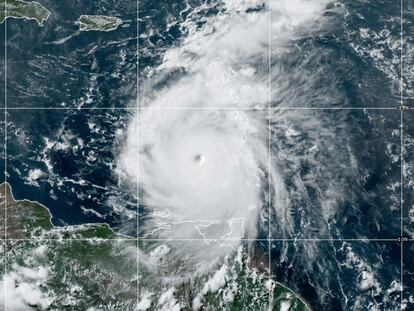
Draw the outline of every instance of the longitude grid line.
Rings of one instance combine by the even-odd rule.
[[[271,201],[272,203],[271,194],[271,180],[270,176],[271,168],[271,108],[270,110],[271,104],[271,7],[270,0],[268,0],[268,63],[268,237],[268,257],[269,279],[269,311],[273,310],[272,309],[273,300],[272,277],[271,254]]]
[[[138,238],[140,230],[140,226],[139,221],[140,221],[139,212],[140,201],[139,196],[139,187],[140,165],[139,156],[140,128],[140,124],[139,117],[140,113],[139,109],[140,103],[139,98],[140,100],[139,83],[139,6],[139,0],[136,0],[136,20],[137,18],[136,27],[137,36],[136,45],[137,52],[136,61],[136,110],[137,108],[136,115],[136,119],[138,131],[137,138],[137,171],[136,184],[137,182],[136,189],[136,205],[137,203],[136,212],[136,231],[137,229],[136,235]],[[139,241],[137,238],[136,242],[137,254],[136,267],[137,289],[136,297],[137,299],[137,308],[138,308],[140,296],[139,265],[140,267],[139,256]]]
[[[5,241],[4,248],[5,254],[4,273],[4,282],[6,282],[6,276],[8,272],[8,268],[7,266],[8,260],[8,256],[7,245],[8,247],[7,238],[8,238],[7,233],[7,204],[8,200],[7,195],[7,174],[8,176],[7,169],[7,31],[8,25],[7,20],[7,0],[5,0],[4,5],[5,5],[4,10],[5,18],[4,20],[5,24],[4,33],[5,37],[4,42],[4,54],[5,52],[4,61],[4,72],[5,76],[4,85],[4,109],[5,107],[4,114],[4,140],[5,138],[4,145],[4,154],[5,158],[4,169],[4,179],[5,185],[4,190],[5,188],[4,195],[5,203],[4,210],[4,230],[5,230],[4,234]],[[5,311],[7,311],[8,306],[7,299],[8,295],[7,284],[5,284],[4,289],[4,293],[5,297],[4,301],[5,305]]]
[[[401,169],[400,176],[400,214],[401,212],[400,219],[401,223],[400,226],[400,238],[400,260],[401,288],[401,310],[403,310],[403,295],[404,291],[403,278],[403,249],[404,245],[403,232],[404,232],[403,227],[403,164],[404,166],[403,159],[403,111],[402,109],[400,114],[401,122],[401,134],[400,141],[401,139],[400,148],[401,148],[400,153],[400,171]]]
[[[403,156],[403,143],[404,145],[403,136],[403,113],[404,109],[403,88],[403,45],[404,47],[403,38],[403,29],[404,31],[403,22],[403,1],[405,0],[400,0],[400,42],[401,46],[400,55],[400,238],[400,279],[401,283],[400,304],[400,309],[403,310],[404,283],[404,276],[403,249],[404,245],[403,234],[404,230],[403,229],[403,167],[404,163]]]

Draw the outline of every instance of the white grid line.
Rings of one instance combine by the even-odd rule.
[[[137,65],[136,63],[137,69],[136,77],[137,81],[137,94],[136,107],[137,111],[136,112],[138,134],[137,137],[137,181],[136,179],[137,187],[137,199],[136,197],[137,203],[137,236],[139,236],[140,225],[139,223],[140,219],[139,214],[139,206],[140,198],[139,187],[140,165],[139,152],[140,134],[141,136],[140,127],[141,126],[140,119],[140,114],[139,110],[140,106],[140,96],[139,85],[140,87],[139,80],[140,76],[139,71],[139,8],[140,8],[139,4],[139,0],[137,0],[137,30],[136,28],[137,34]],[[139,258],[139,252],[140,254],[138,238],[137,240],[137,306],[138,308],[141,293],[141,289],[139,279],[139,263],[140,265]]]
[[[400,115],[400,171],[400,238],[400,257],[401,291],[401,310],[403,310],[403,299],[404,287],[403,282],[404,278],[403,265],[404,267],[403,260],[403,255],[404,241],[403,237],[404,233],[404,226],[403,221],[404,223],[403,206],[403,189],[404,191],[403,182],[404,181],[403,174],[404,161],[403,158],[403,124],[404,126],[403,119],[403,110],[401,110]]]
[[[7,107],[7,111],[14,110],[18,111],[21,110],[72,110],[76,111],[83,110],[133,110],[131,111],[140,110],[138,111],[145,110],[253,110],[251,111],[260,110],[273,110],[277,111],[282,110],[402,110],[398,107],[78,107],[80,108],[74,107]],[[406,109],[414,109],[414,107],[407,107]],[[0,108],[0,110],[5,110],[5,108]]]
[[[403,37],[403,32],[404,28],[403,23],[403,1],[405,0],[400,0],[400,34],[401,36],[400,41],[401,46],[400,57],[400,105],[402,108],[400,114],[400,170],[400,219],[401,224],[400,233],[401,238],[400,247],[400,276],[401,286],[400,309],[403,310],[404,286],[404,262],[403,255],[404,241],[402,238],[404,233],[403,226],[403,180],[403,167],[404,163],[403,156],[403,143],[404,145],[403,136],[403,114],[404,110],[403,87],[403,48],[404,44]]]
[[[136,235],[138,236],[140,231],[140,227],[139,220],[140,222],[139,211],[140,203],[139,194],[139,190],[140,162],[139,153],[140,131],[139,129],[140,125],[139,116],[140,114],[138,110],[140,105],[139,78],[139,8],[140,8],[139,4],[139,0],[137,0],[136,3],[137,8],[136,9],[136,20],[137,18],[136,26],[136,32],[137,38],[136,42],[137,46],[136,45],[137,52],[136,67],[136,109],[137,109],[136,113],[138,133],[137,138],[137,160],[136,195],[137,204],[136,213],[136,228],[137,232]],[[136,275],[137,279],[137,306],[139,305],[140,297],[140,287],[139,274],[140,276],[139,269],[140,265],[139,256],[140,253],[138,240],[136,245],[137,251],[137,267],[136,265],[137,273]]]
[[[264,242],[268,241],[277,242],[283,241],[290,242],[365,242],[398,242],[401,240],[398,238],[382,238],[384,239],[378,238],[358,238],[360,239],[352,238],[340,238],[336,239],[326,238],[278,238],[255,239],[245,238],[240,239],[238,238],[216,238],[218,239],[210,238],[170,238],[172,239],[164,238],[141,238],[130,238],[55,238],[57,239],[49,238],[14,238],[0,239],[0,241],[6,242],[9,241],[51,241],[60,242],[83,241],[92,242],[103,241],[136,241],[149,242],[162,241],[169,242],[202,241],[210,242],[219,241],[217,242],[226,241],[249,241]],[[410,240],[406,242],[414,242],[414,240]]]
[[[270,242],[271,234],[271,204],[272,200],[271,191],[271,137],[271,88],[271,62],[272,58],[271,53],[272,53],[271,38],[271,7],[270,0],[268,0],[268,46],[269,44],[268,53],[268,173],[267,171],[268,177],[268,233],[267,237],[268,239],[268,257],[269,279],[269,301],[268,303],[269,307],[269,311],[272,311],[273,307],[272,306],[273,302],[272,301],[273,294],[272,281],[272,276],[271,253],[271,240]]]
[[[5,135],[4,140],[5,138],[4,145],[4,153],[5,157],[4,164],[4,177],[5,185],[7,184],[7,179],[8,175],[7,170],[7,122],[8,124],[7,117],[7,91],[8,87],[7,82],[7,32],[8,25],[7,18],[8,11],[7,10],[7,0],[5,0],[5,4],[4,11],[5,17],[4,21],[5,25],[4,32],[5,37],[4,42],[4,59],[5,65],[4,63],[5,68],[4,75],[5,73],[4,88],[4,109],[5,107],[4,114],[4,131]],[[7,240],[7,220],[8,216],[7,211],[7,204],[8,200],[7,195],[7,190],[6,185],[5,190],[4,196],[5,200],[4,215],[5,213],[4,225],[5,234],[4,236]],[[4,246],[5,252],[4,277],[4,282],[6,282],[6,278],[8,271],[8,259],[7,242]],[[7,283],[4,286],[4,291],[5,297],[4,301],[5,305],[5,311],[7,311],[8,305],[7,300],[8,296]]]

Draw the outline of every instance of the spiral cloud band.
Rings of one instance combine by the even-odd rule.
[[[271,71],[270,55],[286,50],[289,41],[304,30],[310,31],[315,21],[322,17],[327,1],[283,0],[274,2],[271,7],[264,1],[252,1],[234,0],[216,4],[221,13],[206,19],[202,26],[192,17],[210,8],[208,3],[193,10],[182,23],[181,29],[185,37],[179,45],[166,51],[162,63],[151,72],[152,82],[144,85],[140,103],[142,107],[130,125],[127,142],[120,160],[120,164],[128,178],[139,183],[140,201],[147,209],[140,225],[144,235],[164,238],[220,240],[229,240],[230,245],[236,246],[242,238],[253,238],[257,236],[260,211],[268,208],[264,198],[269,195],[269,180],[273,180],[271,185],[277,185],[277,173],[275,168],[270,167],[268,107],[270,103],[270,83],[277,73]],[[277,186],[270,193],[278,194]]]
[[[262,132],[248,118],[243,111],[181,110],[150,111],[142,115],[141,124],[142,128],[140,143],[140,162],[141,174],[139,178],[148,206],[156,207],[153,214],[157,227],[166,229],[173,225],[172,230],[168,230],[168,236],[179,238],[189,237],[215,239],[244,237],[245,230],[253,234],[256,223],[257,210],[260,206],[259,196],[261,185],[262,169],[266,164],[266,150],[263,146]]]

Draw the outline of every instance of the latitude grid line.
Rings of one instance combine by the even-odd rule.
[[[133,110],[131,111],[138,110],[214,110],[241,110],[262,111],[273,110],[277,111],[282,110],[313,110],[317,111],[322,110],[396,110],[401,110],[400,107],[335,107],[149,107],[142,106],[138,107],[14,107],[0,108],[0,110],[16,111],[23,110],[55,110],[68,111],[72,110],[76,111],[85,110]],[[414,107],[406,106],[405,105],[404,109],[409,110],[414,110]]]
[[[172,239],[162,238],[148,238],[133,237],[129,238],[55,238],[57,239],[49,238],[6,238],[8,239],[1,238],[0,241],[6,242],[7,241],[47,241],[62,242],[81,241],[94,242],[117,241],[165,241],[169,242],[180,241],[200,241],[213,242],[218,241],[222,242],[227,241],[272,241],[301,242],[312,242],[359,242],[363,243],[370,242],[398,242],[401,240],[398,238],[371,238],[367,239],[361,238],[346,238],[342,239],[318,238],[270,238],[263,239],[257,238],[216,238],[218,239],[210,238],[176,238]],[[414,242],[414,240],[407,240],[406,242]]]
[[[7,110],[144,110],[148,109],[163,110],[176,110],[174,109],[196,110],[268,110],[269,121],[269,145],[268,149],[269,155],[269,170],[270,168],[270,111],[273,110],[393,110],[400,109],[400,136],[401,187],[400,191],[401,235],[402,237],[404,232],[403,215],[403,172],[404,164],[403,153],[404,139],[403,141],[404,110],[397,107],[315,107],[311,108],[305,107],[271,107],[271,84],[270,77],[271,63],[269,62],[269,102],[267,108],[219,107],[202,108],[190,107],[163,107],[155,108],[139,106],[139,20],[139,0],[137,1],[137,96],[136,107],[79,107],[8,107],[7,98],[7,19],[7,0],[5,0],[5,18],[4,22],[5,26],[5,44],[4,48],[5,58],[5,77],[4,86],[5,90],[4,103],[4,108],[0,108],[4,111],[5,143],[4,147],[5,163],[4,178],[6,185],[8,176],[7,157],[7,148],[8,144],[7,133]],[[4,244],[6,256],[5,269],[7,275],[7,241],[54,241],[58,242],[77,241],[97,241],[101,242],[110,241],[177,241],[221,241],[230,239],[156,239],[142,238],[138,237],[129,239],[125,238],[109,239],[46,239],[42,238],[18,239],[9,239],[7,233],[7,190],[4,194],[5,200],[5,226],[4,230],[5,238],[0,240]],[[404,290],[403,281],[403,244],[414,240],[384,239],[314,239],[310,238],[298,239],[275,239],[271,238],[269,220],[269,233],[267,239],[239,239],[242,241],[269,241],[269,281],[271,278],[271,248],[270,241],[285,241],[289,242],[306,241],[316,241],[333,242],[338,241],[369,242],[373,241],[386,242],[393,242],[400,241],[401,247],[401,309],[402,311],[403,295]],[[400,105],[404,108],[403,81],[403,0],[401,0],[401,50]],[[139,232],[139,182],[137,182],[137,232]],[[139,253],[137,247],[137,277],[139,274]],[[5,286],[5,310],[7,310],[7,286]],[[270,50],[271,46],[269,39],[269,61],[271,56]],[[139,293],[139,283],[137,278],[138,289],[137,290],[137,300]],[[268,205],[268,213],[270,217],[270,202]],[[269,32],[271,18],[269,10]],[[139,178],[139,159],[138,161],[138,175],[137,180]],[[414,107],[404,107],[411,110],[414,109]],[[139,158],[139,151],[136,156]],[[270,296],[269,298],[269,308],[270,306]],[[139,113],[137,117],[139,121]]]

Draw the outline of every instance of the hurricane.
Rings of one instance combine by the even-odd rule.
[[[230,244],[235,246],[243,239],[256,239],[260,230],[261,218],[268,218],[269,201],[273,195],[280,203],[285,199],[284,187],[280,187],[281,178],[270,150],[272,141],[270,125],[275,120],[286,120],[273,109],[272,97],[289,96],[281,84],[275,92],[271,86],[281,73],[271,69],[270,57],[283,54],[292,42],[322,27],[323,14],[327,11],[327,1],[312,3],[308,1],[281,1],[270,7],[265,1],[227,1],[221,4],[199,6],[181,25],[185,35],[179,44],[166,51],[160,64],[150,75],[157,77],[145,85],[139,100],[140,107],[130,126],[126,146],[121,158],[124,170],[131,180],[139,184],[141,199],[150,214],[142,221],[141,229],[145,236],[181,239],[229,240]],[[221,13],[207,18],[201,26],[193,17],[196,13],[219,8]],[[278,204],[277,208],[284,209],[283,204]],[[276,16],[271,22],[270,14]]]
[[[379,271],[365,262],[385,260],[380,255],[370,260],[360,244],[334,243],[342,239],[369,239],[375,231],[375,237],[387,237],[399,228],[397,221],[385,227],[384,220],[398,211],[399,112],[378,109],[378,105],[398,91],[390,87],[383,99],[379,99],[375,90],[369,88],[368,76],[378,74],[360,67],[353,53],[360,48],[345,41],[355,35],[350,31],[347,38],[339,40],[336,30],[347,26],[350,13],[348,4],[330,1],[235,1],[207,2],[195,6],[189,5],[179,13],[179,20],[170,19],[166,29],[178,27],[182,36],[164,51],[154,66],[144,67],[140,84],[136,115],[132,118],[128,128],[126,142],[118,160],[122,177],[135,188],[139,199],[139,236],[157,243],[149,255],[142,254],[144,263],[161,254],[167,255],[170,269],[146,265],[162,274],[162,280],[178,280],[173,275],[174,261],[186,263],[187,279],[195,272],[209,271],[240,250],[239,246],[255,255],[270,252],[274,276],[320,307],[356,308],[365,303],[395,307],[399,285],[388,272]],[[334,273],[325,279],[324,270],[347,266],[355,275],[355,285],[362,293],[343,289],[338,275]],[[149,37],[154,34],[151,29],[140,36],[144,44],[143,53],[151,53]],[[396,69],[390,64],[375,63],[376,70],[387,73]],[[342,293],[346,302],[342,303],[330,294],[332,286]],[[389,163],[385,174],[379,173],[378,158]],[[380,246],[373,244],[365,245],[375,254]],[[388,207],[379,214],[380,202],[387,202]],[[380,197],[373,195],[373,189],[383,189]],[[328,258],[327,253],[335,253],[340,259]],[[298,273],[293,265],[302,267]]]

